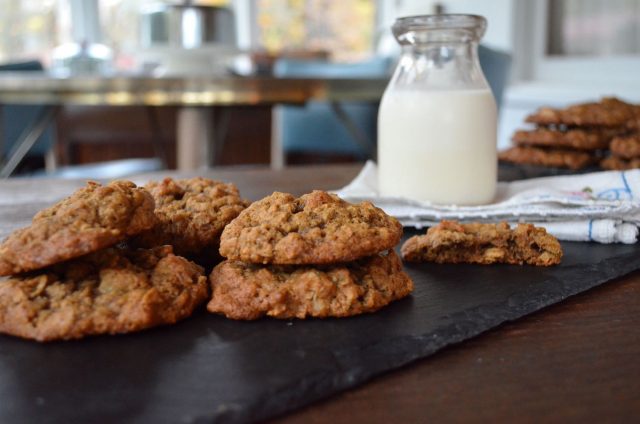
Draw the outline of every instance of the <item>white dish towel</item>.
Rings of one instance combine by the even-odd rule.
[[[545,228],[561,240],[576,241],[592,241],[602,243],[635,243],[638,237],[638,228],[640,224],[640,169],[625,171],[609,171],[578,175],[547,177],[499,183],[496,199],[492,204],[476,206],[441,205],[398,197],[381,197],[378,192],[376,163],[369,161],[351,183],[336,192],[340,197],[352,202],[368,200],[400,220],[403,225],[420,228],[434,225],[444,219],[465,222],[473,221],[494,222],[503,221],[514,222],[529,222]]]

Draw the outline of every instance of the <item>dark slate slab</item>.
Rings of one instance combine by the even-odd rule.
[[[177,325],[125,336],[96,338],[43,345],[0,335],[0,422],[139,422],[162,423],[191,422],[246,422],[274,416],[364,382],[376,375],[432,354],[445,346],[467,339],[507,321],[513,320],[636,269],[640,268],[640,248],[636,246],[564,243],[565,257],[561,266],[552,268],[423,264],[406,266],[416,284],[415,294],[375,314],[339,320],[280,321],[267,319],[254,322],[236,322],[202,312]]]

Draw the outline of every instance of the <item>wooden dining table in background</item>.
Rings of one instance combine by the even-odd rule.
[[[31,125],[31,131],[18,143],[24,146],[25,153],[55,116],[59,107],[65,105],[108,106],[142,106],[153,107],[178,106],[176,133],[177,147],[177,169],[190,170],[205,167],[216,143],[213,113],[213,107],[274,105],[279,104],[304,104],[310,101],[325,101],[332,105],[340,119],[349,119],[341,110],[341,102],[378,102],[389,80],[385,79],[278,78],[272,76],[254,77],[243,77],[231,75],[213,75],[160,77],[132,75],[59,77],[45,73],[6,72],[0,75],[0,104],[25,104],[46,106]],[[278,124],[274,118],[272,128],[271,165],[277,169],[283,165]],[[15,167],[15,160],[9,157],[8,166]]]
[[[508,323],[397,370],[378,377],[363,385],[273,420],[274,423],[326,423],[453,422],[636,422],[640,412],[640,272],[635,272],[521,319]],[[358,173],[359,165],[334,165],[277,170],[248,168],[238,169],[219,169],[202,172],[159,173],[136,176],[133,180],[141,182],[166,176],[183,176],[202,175],[235,183],[246,198],[257,199],[277,190],[300,194],[316,189],[336,189],[350,181]],[[22,179],[0,182],[0,192],[4,195],[19,194],[24,197],[35,185],[47,187],[52,197],[65,195],[84,182]],[[5,221],[14,213],[26,223],[34,211],[17,208],[5,208]]]

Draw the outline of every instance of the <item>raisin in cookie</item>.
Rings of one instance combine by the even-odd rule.
[[[249,320],[267,316],[281,319],[315,317],[345,317],[375,311],[395,300],[406,296],[413,291],[413,283],[409,276],[403,272],[401,261],[394,251],[389,251],[346,264],[323,266],[324,267],[298,266],[256,265],[233,261],[224,261],[214,268],[210,276],[210,280],[213,296],[207,307],[210,312],[222,314],[229,318]]]
[[[9,275],[37,269],[80,256],[118,243],[130,236],[153,227],[156,222],[153,199],[147,191],[128,181],[115,181],[104,186],[90,181],[87,186],[78,190],[69,197],[35,215],[30,226],[17,230],[8,236],[0,246],[0,275]]]
[[[170,245],[151,249],[132,250],[117,248],[108,248],[71,261],[42,270],[0,280],[0,332],[41,341],[82,338],[89,335],[127,333],[163,324],[173,323],[190,315],[194,309],[208,298],[208,287],[202,268],[181,257],[173,255]]]
[[[261,264],[323,264],[352,261],[394,247],[399,241],[402,234],[402,226],[398,221],[370,203],[351,204],[342,200],[338,196],[321,191],[315,191],[299,198],[283,193],[276,192],[265,198],[252,204],[225,228],[221,236],[220,251],[221,255],[229,259]]]
[[[144,186],[155,199],[155,212],[159,222],[154,228],[139,235],[133,240],[133,244],[142,247],[151,247],[166,244],[171,244],[177,254],[188,256],[196,254],[211,252],[218,253],[220,235],[225,226],[230,222],[244,209],[248,206],[248,202],[240,198],[239,192],[235,185],[198,177],[189,179],[175,180],[167,178],[160,182],[150,182]]]
[[[527,264],[540,266],[548,266],[560,263],[562,252],[560,244],[556,238],[546,232],[545,228],[539,228],[529,224],[519,224],[512,230],[506,222],[495,224],[474,223],[462,224],[451,221],[445,221],[429,229],[425,235],[413,236],[404,243],[401,249],[403,259],[412,262],[463,263],[490,264],[497,263],[520,264]]]

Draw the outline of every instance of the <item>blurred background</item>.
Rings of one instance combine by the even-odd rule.
[[[154,78],[210,76],[233,77],[324,77],[389,78],[400,51],[389,30],[396,16],[441,13],[470,13],[484,15],[490,23],[482,47],[502,58],[498,67],[489,60],[485,71],[500,104],[499,147],[506,147],[515,128],[520,127],[525,116],[542,105],[560,106],[610,95],[640,103],[640,0],[495,0],[488,2],[469,0],[428,1],[422,0],[230,0],[178,2],[147,0],[0,0],[0,71],[45,72],[58,78],[74,78],[91,75],[103,78],[145,74]],[[154,108],[152,113],[142,106],[83,106],[66,104],[15,171],[24,175],[65,167],[128,159],[161,157],[160,167],[176,168],[176,106]],[[283,126],[278,143],[283,146],[286,164],[362,161],[372,154],[360,144],[342,140],[355,135],[345,127],[332,134],[328,127],[340,124],[326,119],[332,112],[320,104],[304,109],[288,106],[278,111]],[[224,124],[224,140],[210,166],[273,163],[273,104],[225,107]],[[14,143],[37,110],[37,105],[4,105],[2,109],[0,154],[7,159]],[[364,105],[345,105],[346,114],[375,148],[375,101]],[[300,144],[301,133],[309,139]],[[301,61],[314,66],[299,67]],[[315,141],[313,131],[321,134]]]

